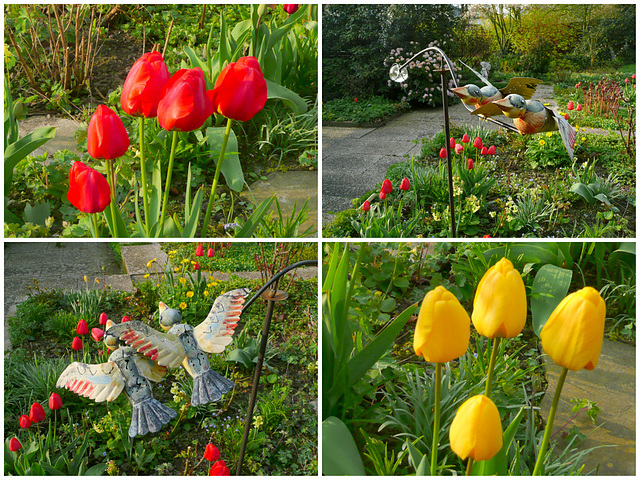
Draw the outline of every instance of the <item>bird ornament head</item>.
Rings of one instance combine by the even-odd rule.
[[[515,94],[511,94],[502,99],[492,102],[494,104],[500,108],[503,112],[503,114],[509,118],[520,118],[526,113],[527,107],[525,99],[521,95]]]
[[[483,96],[480,88],[473,84],[469,84],[464,86],[451,89],[451,91],[457,95],[465,104],[470,105],[476,105],[480,103]]]
[[[109,329],[116,324],[111,320],[107,320],[105,327],[105,334],[103,338],[103,343],[108,349],[112,351],[118,348],[118,337],[109,332]]]
[[[178,310],[171,308],[167,307],[163,302],[159,302],[159,321],[162,328],[166,331],[170,330],[173,326],[182,322],[182,318],[181,314]]]

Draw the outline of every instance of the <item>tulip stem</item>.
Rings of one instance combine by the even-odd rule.
[[[140,151],[141,171],[142,193],[143,199],[144,217],[144,229],[148,237],[149,235],[149,224],[148,211],[149,213],[148,201],[146,177],[146,165],[144,149],[144,129],[145,117],[141,116],[139,119],[139,129]]]
[[[542,469],[544,462],[554,420],[561,392],[568,370],[567,368],[563,368],[557,383],[556,389],[550,410],[542,442],[534,469],[532,475],[535,476],[541,475]]]
[[[163,233],[163,231],[165,216],[171,182],[172,172],[174,160],[175,152],[177,144],[177,139],[178,131],[174,129],[173,133],[171,149],[170,153],[169,162],[166,181],[161,215],[160,226],[159,231],[156,232],[156,236],[161,236]]]
[[[497,337],[493,339],[493,346],[490,361],[488,368],[487,378],[486,382],[484,395],[489,398],[491,393],[491,388],[494,375],[494,370],[498,352],[499,345],[501,338]]]
[[[217,164],[215,174],[207,207],[204,219],[201,237],[204,238],[207,236],[209,222],[212,210],[219,178],[228,140],[230,133],[233,120],[232,118],[227,119],[227,123],[222,145]]]
[[[112,237],[114,238],[118,237],[118,229],[116,221],[116,206],[115,202],[116,196],[116,189],[115,174],[114,174],[112,161],[109,159],[105,160],[106,171],[106,175],[108,183],[110,187],[111,202],[110,203],[110,210],[112,221],[113,229],[112,233]]]
[[[94,238],[96,238],[100,237],[97,219],[97,213],[92,213],[91,216],[93,222],[94,232]]]
[[[435,476],[437,472],[439,436],[440,432],[440,409],[441,377],[441,367],[440,363],[435,363],[435,387],[434,410],[434,425],[431,458],[431,475]]]
[[[472,475],[473,459],[474,458],[469,457],[466,469],[466,476],[470,476]]]

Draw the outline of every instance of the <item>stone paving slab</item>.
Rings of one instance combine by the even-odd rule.
[[[82,127],[78,122],[65,118],[53,117],[49,115],[44,116],[40,115],[35,115],[19,122],[19,136],[22,137],[34,131],[38,128],[52,126],[56,127],[56,133],[55,137],[36,150],[32,155],[39,156],[46,152],[51,155],[57,151],[65,149],[80,155],[75,138],[75,131]]]
[[[146,243],[137,244],[121,245],[121,253],[123,260],[123,264],[125,272],[130,275],[136,275],[149,273],[147,266],[148,262],[155,258],[158,264],[163,268],[168,257],[164,251],[162,251],[161,244],[156,242],[148,244]]]
[[[605,339],[597,367],[591,371],[568,372],[562,392],[553,428],[552,435],[556,432],[576,414],[571,413],[571,398],[586,399],[596,403],[600,410],[595,426],[590,420],[586,412],[581,412],[573,422],[579,428],[580,432],[589,436],[580,445],[581,450],[597,446],[612,445],[618,446],[600,448],[585,456],[586,472],[598,467],[598,475],[635,475],[636,443],[636,354],[634,346]],[[541,406],[541,414],[546,421],[561,370],[548,356],[544,355],[545,364],[549,385]],[[564,447],[565,443],[561,441],[559,446]]]

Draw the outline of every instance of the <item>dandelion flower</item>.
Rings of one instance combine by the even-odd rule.
[[[205,297],[209,296],[209,291],[207,290],[206,289],[203,293],[203,294]]]
[[[182,276],[179,280],[180,283],[184,285],[186,284],[186,279],[183,277]]]
[[[184,310],[187,306],[188,305],[184,302],[181,302],[179,306],[180,308],[180,309]]]
[[[194,292],[192,291],[188,291],[186,295],[187,295],[188,298],[192,298],[194,296]]]
[[[539,145],[543,146],[547,143],[543,140],[540,140],[539,143]]]
[[[147,278],[149,278],[150,274],[148,273],[144,275],[145,280]]]

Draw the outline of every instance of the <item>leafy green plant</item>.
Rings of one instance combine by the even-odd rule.
[[[385,97],[377,96],[366,97],[334,99],[323,103],[322,117],[323,121],[330,122],[380,123],[387,117],[406,110],[408,105],[402,102],[398,103]]]

